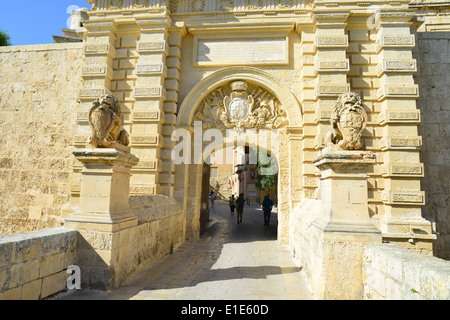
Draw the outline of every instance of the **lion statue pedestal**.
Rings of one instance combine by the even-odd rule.
[[[78,250],[78,264],[85,275],[82,279],[84,285],[105,290],[116,287],[124,280],[125,265],[130,258],[126,256],[127,252],[123,247],[127,244],[117,241],[110,241],[107,246],[100,239],[118,239],[125,236],[138,225],[138,219],[132,212],[129,202],[129,187],[132,167],[137,165],[139,161],[137,157],[130,153],[128,133],[122,129],[122,118],[118,101],[114,96],[104,96],[95,101],[90,113],[89,120],[92,130],[92,136],[90,142],[91,148],[76,149],[73,153],[76,159],[84,165],[81,174],[81,185],[79,205],[74,213],[68,215],[65,221],[65,227],[78,230],[83,240],[83,247]]]

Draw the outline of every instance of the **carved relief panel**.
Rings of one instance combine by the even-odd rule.
[[[252,86],[244,81],[234,81],[228,86],[222,87],[214,91],[202,101],[194,117],[194,121],[202,121],[204,129],[215,128],[220,130],[229,129],[275,129],[287,126],[289,123],[286,113],[277,99],[271,94],[265,90],[257,86]]]
[[[92,10],[118,10],[125,9],[156,8],[169,8],[172,13],[188,13],[211,12],[253,11],[256,10],[276,10],[295,9],[306,5],[310,2],[303,0],[218,0],[214,1],[206,0],[86,0],[93,5]]]

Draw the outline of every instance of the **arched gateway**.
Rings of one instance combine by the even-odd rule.
[[[204,159],[216,138],[223,138],[214,148],[222,148],[239,136],[257,139],[243,144],[267,150],[276,159],[278,176],[278,235],[307,273],[316,296],[324,299],[427,298],[449,287],[435,273],[438,264],[421,269],[421,282],[413,277],[423,259],[392,249],[396,245],[427,255],[449,258],[448,178],[448,107],[445,87],[428,85],[445,75],[448,79],[445,36],[436,30],[448,30],[448,21],[442,18],[445,2],[434,0],[418,3],[411,1],[225,0],[87,0],[92,6],[78,29],[68,32],[80,34],[81,43],[0,49],[0,68],[7,77],[0,84],[0,129],[7,133],[0,141],[4,157],[0,157],[0,234],[27,231],[64,224],[71,239],[79,238],[70,245],[59,237],[61,230],[25,240],[27,248],[50,242],[49,260],[80,264],[83,283],[102,288],[116,287],[143,269],[177,250],[185,241],[199,238]],[[54,293],[43,288],[60,288],[60,283],[50,283],[63,276],[68,265],[58,264],[34,273],[40,278],[26,277],[0,285],[0,298],[17,295],[43,297]],[[18,257],[16,238],[0,247],[16,254],[1,262],[0,274],[34,262],[27,250],[21,250],[27,257]],[[23,135],[24,128],[32,128],[33,135]],[[391,269],[392,281],[385,280]],[[44,269],[48,263],[37,263]]]
[[[263,150],[268,150],[277,163],[275,171],[278,175],[279,237],[280,242],[287,243],[289,231],[288,225],[289,214],[293,207],[294,192],[300,187],[295,185],[291,169],[301,152],[297,147],[293,138],[299,132],[302,122],[301,106],[293,94],[275,77],[265,71],[250,67],[232,67],[222,69],[200,81],[190,92],[183,101],[178,114],[176,135],[171,138],[180,142],[183,146],[174,148],[174,157],[186,146],[186,137],[180,138],[179,130],[187,130],[183,133],[188,135],[191,158],[187,157],[176,165],[175,174],[175,197],[184,203],[187,217],[186,234],[188,239],[194,239],[199,236],[202,189],[203,163],[207,156],[203,154],[207,148],[212,149],[209,141],[213,141],[213,150],[223,149],[228,151],[221,154],[223,162],[233,164],[233,157],[229,155],[230,148],[247,145]],[[216,136],[211,140],[211,134]]]
[[[185,98],[179,110],[177,121],[177,126],[190,126],[194,118],[194,114],[201,103],[212,91],[227,85],[234,81],[241,80],[253,83],[270,92],[275,93],[276,97],[280,102],[287,114],[290,126],[301,126],[302,121],[301,106],[291,91],[276,78],[269,73],[260,69],[251,67],[228,67],[220,70],[205,78],[196,85]]]

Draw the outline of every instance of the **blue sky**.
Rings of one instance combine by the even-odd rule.
[[[7,1],[1,1],[0,16],[0,30],[10,34],[12,45],[24,45],[54,43],[52,35],[62,35],[61,29],[67,27],[67,21],[71,14],[66,12],[78,7],[91,7],[86,0],[31,0],[11,1]]]

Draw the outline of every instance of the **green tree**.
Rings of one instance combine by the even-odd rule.
[[[272,187],[276,185],[277,177],[277,167],[276,160],[269,156],[264,152],[257,150],[257,158],[256,181],[257,179],[256,187],[260,190],[267,191],[271,189]]]
[[[1,30],[0,31],[0,46],[9,46],[11,45],[10,36],[6,33]]]

